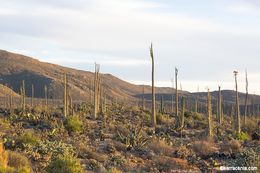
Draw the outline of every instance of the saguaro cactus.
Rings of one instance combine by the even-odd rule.
[[[64,105],[63,112],[64,110],[64,116],[67,117],[68,111],[68,86],[67,75],[68,74],[64,73],[64,95],[63,99]]]
[[[179,69],[175,68],[175,109],[176,115],[178,118],[178,70]]]
[[[212,110],[211,95],[210,90],[208,89],[207,104],[208,119],[208,127],[207,131],[208,133],[208,137],[213,137],[213,133],[212,120]]]
[[[171,113],[173,113],[174,109],[174,79],[172,77],[171,81],[172,83],[172,87],[171,100]]]
[[[181,124],[180,125],[182,129],[184,127],[184,123],[185,117],[184,118],[185,110],[185,99],[183,95],[181,98],[181,116],[180,121],[181,119]]]
[[[236,132],[240,134],[241,130],[240,123],[240,117],[239,102],[238,90],[237,81],[237,76],[238,72],[236,71],[232,72],[234,73],[235,81],[236,97],[236,106],[235,110],[236,118]]]
[[[217,115],[217,119],[220,126],[222,122],[222,116],[221,118],[222,114],[222,105],[221,92],[221,88],[219,85],[218,96],[218,102],[217,106],[218,104]]]
[[[245,109],[244,116],[244,122],[243,122],[245,126],[246,122],[247,113],[248,109],[247,111],[248,105],[248,82],[247,73],[247,69],[245,73],[246,73],[246,90],[245,103],[245,107],[244,111]]]
[[[99,101],[100,87],[100,75],[99,73],[100,69],[100,65],[95,63],[95,69],[94,84],[94,119],[96,119],[98,115],[99,111],[99,108],[100,104],[99,106],[100,100]]]
[[[154,59],[153,48],[152,43],[150,49],[150,53],[152,64],[152,120],[153,122],[152,123],[155,131],[157,123],[156,122],[156,108],[155,97],[155,93],[154,78]]]

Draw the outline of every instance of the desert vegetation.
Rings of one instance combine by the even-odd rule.
[[[134,97],[134,101],[118,99],[109,94],[109,88],[104,85],[105,78],[100,72],[100,65],[95,63],[95,71],[92,75],[92,84],[88,89],[89,94],[83,101],[73,97],[73,79],[65,69],[60,77],[63,98],[54,100],[51,96],[48,85],[44,85],[41,91],[35,89],[35,85],[26,85],[27,81],[23,79],[20,82],[20,94],[5,86],[1,86],[2,90],[1,94],[2,102],[0,110],[0,172],[15,173],[60,173],[109,172],[113,173],[122,172],[213,172],[219,170],[220,166],[260,167],[259,157],[260,149],[260,124],[259,111],[256,106],[250,107],[252,103],[248,101],[248,87],[246,87],[246,98],[243,104],[239,99],[237,84],[238,71],[234,71],[235,83],[234,102],[225,102],[220,85],[214,101],[213,94],[208,88],[205,98],[197,95],[190,100],[184,92],[178,90],[178,69],[175,67],[175,88],[169,90],[170,101],[165,100],[162,94],[158,100],[156,91],[154,71],[156,59],[153,52],[152,44],[150,48],[151,68],[151,86],[149,90],[142,85],[140,92],[142,98]],[[240,121],[240,112],[244,112],[243,122]],[[42,98],[37,98],[38,92],[44,93]],[[28,96],[28,89],[31,97]],[[157,103],[160,107],[156,108]],[[248,86],[247,74],[246,79]]]

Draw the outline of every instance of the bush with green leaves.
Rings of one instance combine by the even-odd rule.
[[[236,134],[235,138],[239,140],[245,141],[249,140],[249,135],[247,133],[243,132],[239,133],[236,133]]]
[[[83,131],[83,123],[78,116],[69,116],[65,121],[65,127],[68,131],[69,133],[74,132],[79,132],[79,133]]]
[[[26,153],[31,156],[37,155],[41,155],[43,157],[47,155],[51,155],[53,159],[54,158],[55,158],[62,154],[66,153],[66,154],[74,156],[76,155],[74,150],[72,146],[73,145],[68,144],[58,141],[51,142],[46,140],[47,141],[42,141],[33,146],[28,146],[30,147],[26,148]]]
[[[33,132],[29,131],[28,131],[24,133],[18,137],[17,136],[16,143],[17,143],[19,147],[25,147],[27,145],[35,145],[39,140],[39,139]]]
[[[49,173],[83,173],[83,169],[80,164],[79,160],[78,160],[72,156],[68,155],[59,155],[57,158],[53,159],[49,165],[47,166],[46,171]]]

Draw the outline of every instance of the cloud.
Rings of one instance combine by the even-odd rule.
[[[133,67],[142,66],[146,65],[145,66],[149,65],[149,62],[144,60],[133,59],[129,59],[123,58],[122,59],[118,59],[100,60],[97,62],[95,63],[97,63],[103,66],[123,67],[125,66],[128,67],[135,66]],[[40,58],[41,61],[54,63],[59,64],[77,64],[75,65],[80,64],[82,65],[85,64],[93,65],[95,62],[95,59],[82,59],[60,58]]]
[[[244,2],[242,3],[238,3],[228,6],[227,9],[228,11],[236,14],[249,15],[260,15],[259,7],[253,4],[253,3],[248,2]]]
[[[105,66],[104,70],[127,80],[137,81],[135,80],[145,81],[150,74],[150,67],[149,46],[150,42],[154,42],[154,49],[156,65],[156,73],[158,81],[166,81],[173,76],[172,70],[175,66],[180,67],[180,77],[185,81],[198,81],[216,81],[233,82],[232,73],[233,69],[243,70],[247,68],[260,75],[258,64],[253,62],[258,62],[260,51],[260,36],[257,11],[259,7],[253,0],[248,1],[240,0],[233,0],[229,1],[221,0],[216,3],[201,0],[197,1],[183,1],[113,0],[77,0],[73,1],[67,0],[29,0],[23,1],[15,0],[1,1],[0,14],[0,48],[24,53],[42,60],[83,69],[87,69],[95,62]],[[168,84],[160,82],[163,86]]]

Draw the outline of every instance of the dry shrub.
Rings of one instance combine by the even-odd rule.
[[[8,154],[8,166],[18,169],[20,169],[25,168],[30,169],[31,165],[28,159],[23,155],[17,152],[9,151]]]
[[[93,151],[84,145],[82,144],[77,147],[78,151],[78,156],[81,158],[93,159],[98,161],[101,162],[105,162],[107,160],[107,156],[104,154]]]
[[[151,141],[152,142],[148,144],[148,149],[152,150],[155,153],[159,155],[169,155],[167,156],[171,155],[172,151],[173,153],[173,148],[164,140],[159,139],[155,139]]]
[[[166,156],[161,156],[159,157],[155,157],[153,160],[155,163],[156,168],[161,172],[166,172],[186,170],[195,169],[189,165],[187,161],[187,160],[177,158],[173,158]]]
[[[192,147],[193,150],[196,154],[197,155],[201,157],[210,155],[214,153],[218,150],[216,147],[215,143],[208,141],[198,141],[194,142],[194,143]]]
[[[2,143],[0,141],[0,167],[6,168],[7,167],[8,159],[8,154],[5,150]]]
[[[257,131],[258,130],[259,130],[258,122],[256,118],[250,117],[252,118],[248,118],[246,121],[246,123],[244,127],[245,131],[249,134],[253,134],[252,133]]]
[[[113,145],[117,151],[119,151],[126,152],[127,150],[127,149],[126,145],[122,143],[117,141],[113,141]]]
[[[114,167],[112,168],[107,172],[110,173],[123,173],[121,171]]]
[[[221,144],[221,150],[222,152],[226,152],[233,153],[239,151],[241,148],[241,144],[239,140],[230,140],[232,141],[224,142]]]

